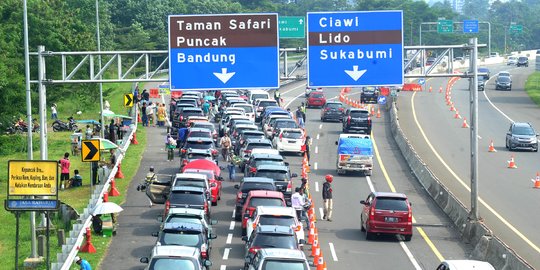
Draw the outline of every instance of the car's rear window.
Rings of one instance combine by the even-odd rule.
[[[334,109],[337,109],[343,107],[343,105],[339,103],[328,103],[327,102],[326,107]]]
[[[201,233],[191,232],[164,232],[161,237],[160,241],[162,245],[173,245],[182,246],[199,247],[199,245],[202,241]]]
[[[182,186],[188,186],[201,187],[206,188],[206,183],[201,179],[186,179],[182,178],[175,181],[174,185],[175,187]]]
[[[307,267],[305,262],[293,260],[284,260],[274,259],[268,260],[268,259],[264,261],[264,262],[261,269],[264,270],[309,270]]]
[[[284,165],[286,164],[282,161],[278,160],[257,160],[254,165],[257,167],[261,165]]]
[[[287,226],[291,226],[295,225],[295,222],[294,217],[290,216],[281,216],[267,215],[263,215],[259,217],[259,224],[262,225],[272,225]]]
[[[315,98],[322,98],[325,96],[322,94],[317,93],[317,94],[314,93],[310,95],[312,96],[310,97]]]
[[[241,191],[242,193],[246,193],[252,190],[265,190],[274,191],[275,189],[274,185],[270,183],[250,182],[245,182],[242,186]]]
[[[369,116],[369,113],[366,111],[351,111],[350,113],[351,117],[356,118],[356,117],[360,117],[365,118]]]
[[[189,153],[187,157],[189,160],[206,159],[211,157],[211,155],[210,154],[196,153],[191,153],[190,154]]]
[[[172,193],[169,199],[171,204],[179,204],[200,205],[204,205],[204,195],[203,195],[199,193],[192,193],[176,192],[172,192]]]
[[[284,206],[284,204],[282,200],[278,198],[255,197],[254,197],[250,200],[249,206],[253,207],[262,206]]]
[[[284,131],[283,133],[282,131],[283,138],[292,139],[300,139],[304,136],[302,136],[302,132],[298,131]]]
[[[269,96],[266,94],[253,94],[252,96],[252,100],[263,99],[267,99]]]
[[[262,248],[276,248],[293,249],[297,249],[297,244],[294,235],[267,234],[258,234],[254,236],[252,246],[256,246]]]
[[[380,197],[378,197],[376,201],[375,208],[375,209],[380,210],[385,210],[404,211],[408,211],[408,206],[405,198],[400,198]]]
[[[255,148],[263,148],[268,149],[272,148],[272,145],[268,143],[250,143],[247,147],[246,149],[249,150],[251,150]]]
[[[184,110],[183,112],[183,116],[185,117],[194,116],[204,116],[203,112],[201,111],[191,111],[193,110],[188,111]]]
[[[176,269],[191,270],[195,270],[199,268],[195,266],[196,264],[197,263],[193,260],[195,259],[187,258],[182,258],[173,257],[169,258],[160,258],[152,259],[152,260],[150,264],[149,269],[161,270],[168,269]]]
[[[212,141],[188,141],[186,145],[186,148],[199,149],[207,149],[211,148],[211,147],[213,143]]]
[[[264,138],[264,134],[258,133],[244,133],[243,137],[246,139],[251,138],[256,138],[256,139],[260,138],[260,139]]]
[[[189,137],[206,137],[210,138],[211,137],[211,133],[202,131],[193,131],[189,133]]]
[[[259,177],[263,177],[270,178],[276,180],[282,181],[288,179],[287,174],[287,172],[283,171],[274,171],[276,170],[269,171],[263,170],[259,170],[256,172],[256,176]]]
[[[264,107],[262,108],[269,106],[276,106],[277,104],[277,102],[273,101],[262,101],[257,105],[260,107]]]
[[[252,106],[234,106],[236,107],[243,108],[246,114],[247,113],[253,113],[253,109]]]
[[[277,128],[296,128],[297,126],[296,122],[294,121],[276,121],[275,126]]]
[[[206,124],[199,122],[195,122],[197,123],[194,123],[192,127],[197,128],[204,128],[208,129],[212,131],[215,131],[215,126],[212,124]]]

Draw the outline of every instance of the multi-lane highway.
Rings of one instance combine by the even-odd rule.
[[[341,132],[341,123],[320,122],[318,109],[308,109],[306,130],[313,139],[310,181],[310,187],[317,211],[317,217],[321,217],[321,191],[324,175],[329,173],[334,174],[334,213],[333,222],[317,220],[317,225],[321,247],[328,269],[349,269],[360,266],[366,269],[434,269],[442,259],[466,259],[473,248],[460,242],[460,237],[451,222],[417,183],[391,137],[386,115],[373,119],[373,135],[376,146],[376,154],[375,169],[371,178],[353,174],[342,176],[335,175],[336,148],[334,143]],[[156,217],[162,213],[163,206],[159,205],[149,208],[145,195],[136,191],[137,180],[130,185],[129,194],[119,221],[118,235],[114,239],[101,268],[108,269],[112,265],[116,269],[141,269],[145,266],[139,263],[139,257],[148,256],[156,240],[150,233],[158,230],[159,226]],[[382,237],[373,241],[365,241],[365,234],[360,231],[360,206],[359,201],[365,198],[371,190],[384,191],[393,191],[406,193],[413,205],[413,213],[415,222],[414,235],[411,242],[400,242],[394,236]],[[212,218],[220,221],[214,228],[219,237],[213,243],[211,259],[213,263],[212,269],[240,269],[243,265],[244,250],[239,223],[233,221],[234,198],[235,190],[232,182],[224,181],[223,194],[220,204],[212,209]],[[150,128],[146,130],[150,139],[139,170],[136,175],[136,179],[143,179],[149,167],[154,165],[159,174],[172,174],[178,172],[178,159],[172,163],[166,162],[166,154],[163,148],[163,140],[166,134],[166,129]],[[285,104],[294,110],[303,100],[305,83],[298,82],[287,85],[281,91]],[[295,155],[286,156],[293,172],[300,173],[301,158]],[[337,99],[340,89],[324,89],[328,99]],[[359,92],[354,88],[349,95],[359,98]],[[301,180],[295,179],[295,185],[299,185]],[[309,253],[310,247],[304,248]]]
[[[534,63],[529,68],[498,65],[490,66],[492,77],[487,84],[485,92],[479,92],[479,172],[479,176],[480,214],[489,228],[522,257],[536,268],[540,268],[540,237],[537,226],[540,220],[540,209],[538,205],[540,190],[533,189],[532,179],[540,169],[539,156],[538,152],[522,151],[511,152],[505,148],[505,135],[512,121],[521,122],[529,122],[539,131],[540,122],[538,106],[532,102],[524,91],[525,80],[534,70]],[[424,91],[425,92],[401,92],[399,99],[399,120],[402,128],[418,153],[440,180],[466,205],[470,205],[470,129],[461,127],[464,119],[454,119],[455,114],[445,102],[444,94]],[[460,79],[451,89],[451,98],[460,115],[469,119],[469,95],[467,79]],[[513,83],[512,91],[496,91],[494,81],[497,73],[502,70],[509,70],[512,75]],[[446,79],[433,79],[428,81],[426,87],[432,86],[434,90],[446,86]],[[518,169],[509,169],[507,161],[511,159],[513,154]],[[497,152],[488,152],[488,145],[492,139]]]

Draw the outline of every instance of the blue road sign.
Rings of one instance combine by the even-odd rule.
[[[307,74],[309,87],[383,86],[403,84],[403,15],[402,11],[354,11],[352,12],[308,12],[307,17],[308,40],[307,44],[308,62]]]
[[[259,13],[261,14],[183,15],[169,15],[169,77],[171,90],[214,90],[246,88],[279,88],[279,51],[278,18],[277,13]]]
[[[463,23],[463,33],[478,33],[479,31],[479,24],[478,20],[464,20]]]
[[[418,84],[423,85],[425,84],[426,80],[424,78],[420,78],[419,80],[418,78]]]
[[[10,200],[12,199],[6,201],[6,209],[13,210],[53,210],[58,209],[58,200],[52,200],[30,199]]]
[[[378,104],[384,105],[385,103],[386,105],[386,100],[387,100],[386,96],[379,96],[377,100]]]

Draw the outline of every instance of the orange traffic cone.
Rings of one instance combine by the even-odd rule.
[[[133,135],[131,142],[131,144],[136,145],[138,145],[138,142],[136,138],[136,132],[134,132]]]
[[[466,120],[465,116],[463,119],[464,119],[462,124],[462,128],[468,128],[469,126],[466,121]]]
[[[508,168],[517,169],[517,167],[514,160],[514,155],[511,155],[511,159],[508,162]]]
[[[439,91],[439,93],[442,93],[442,86],[440,86]]]
[[[92,243],[91,242],[91,238],[92,234],[89,226],[86,229],[86,240],[85,244],[81,247],[79,251],[81,252],[90,253],[96,253],[96,249]]]
[[[455,107],[454,106],[453,102],[451,102],[450,112],[451,111],[456,111]]]
[[[326,262],[324,260],[323,263],[323,270],[327,270]]]
[[[494,147],[493,140],[491,140],[489,147],[488,152],[497,152],[495,148]]]
[[[458,110],[456,108],[454,118],[456,119],[460,119],[461,117],[459,114]]]
[[[540,189],[540,173],[538,172],[537,171],[536,178],[534,179],[530,179],[532,180],[534,184],[533,188]]]
[[[374,106],[371,106],[371,116],[374,116],[375,114]]]
[[[115,181],[113,178],[111,181],[111,188],[108,194],[110,195],[108,196],[120,196],[120,192],[118,190],[115,185]]]
[[[381,118],[381,114],[379,106],[377,109],[377,113],[376,117],[379,118]]]
[[[323,270],[324,268],[324,260],[322,255],[322,253],[320,257],[319,255],[319,261],[316,267],[316,270]]]
[[[315,229],[314,227],[310,227],[309,233],[308,235],[308,239],[307,243],[311,245],[313,245],[314,235],[314,229]]]
[[[142,120],[140,114],[137,114],[137,121],[138,123],[142,123]]]
[[[124,176],[121,170],[121,165],[120,162],[118,165],[118,169],[115,175],[115,178],[119,179],[123,179],[124,177]]]
[[[313,244],[311,250],[312,251],[310,256],[316,258],[319,256],[320,256],[320,246],[318,242],[318,239],[314,239],[313,242]]]

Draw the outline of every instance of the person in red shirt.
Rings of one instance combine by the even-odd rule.
[[[59,161],[59,165],[61,168],[61,169],[60,183],[62,191],[64,188],[64,181],[69,181],[70,177],[69,175],[70,169],[70,165],[69,154],[67,151],[64,155],[64,158]]]

